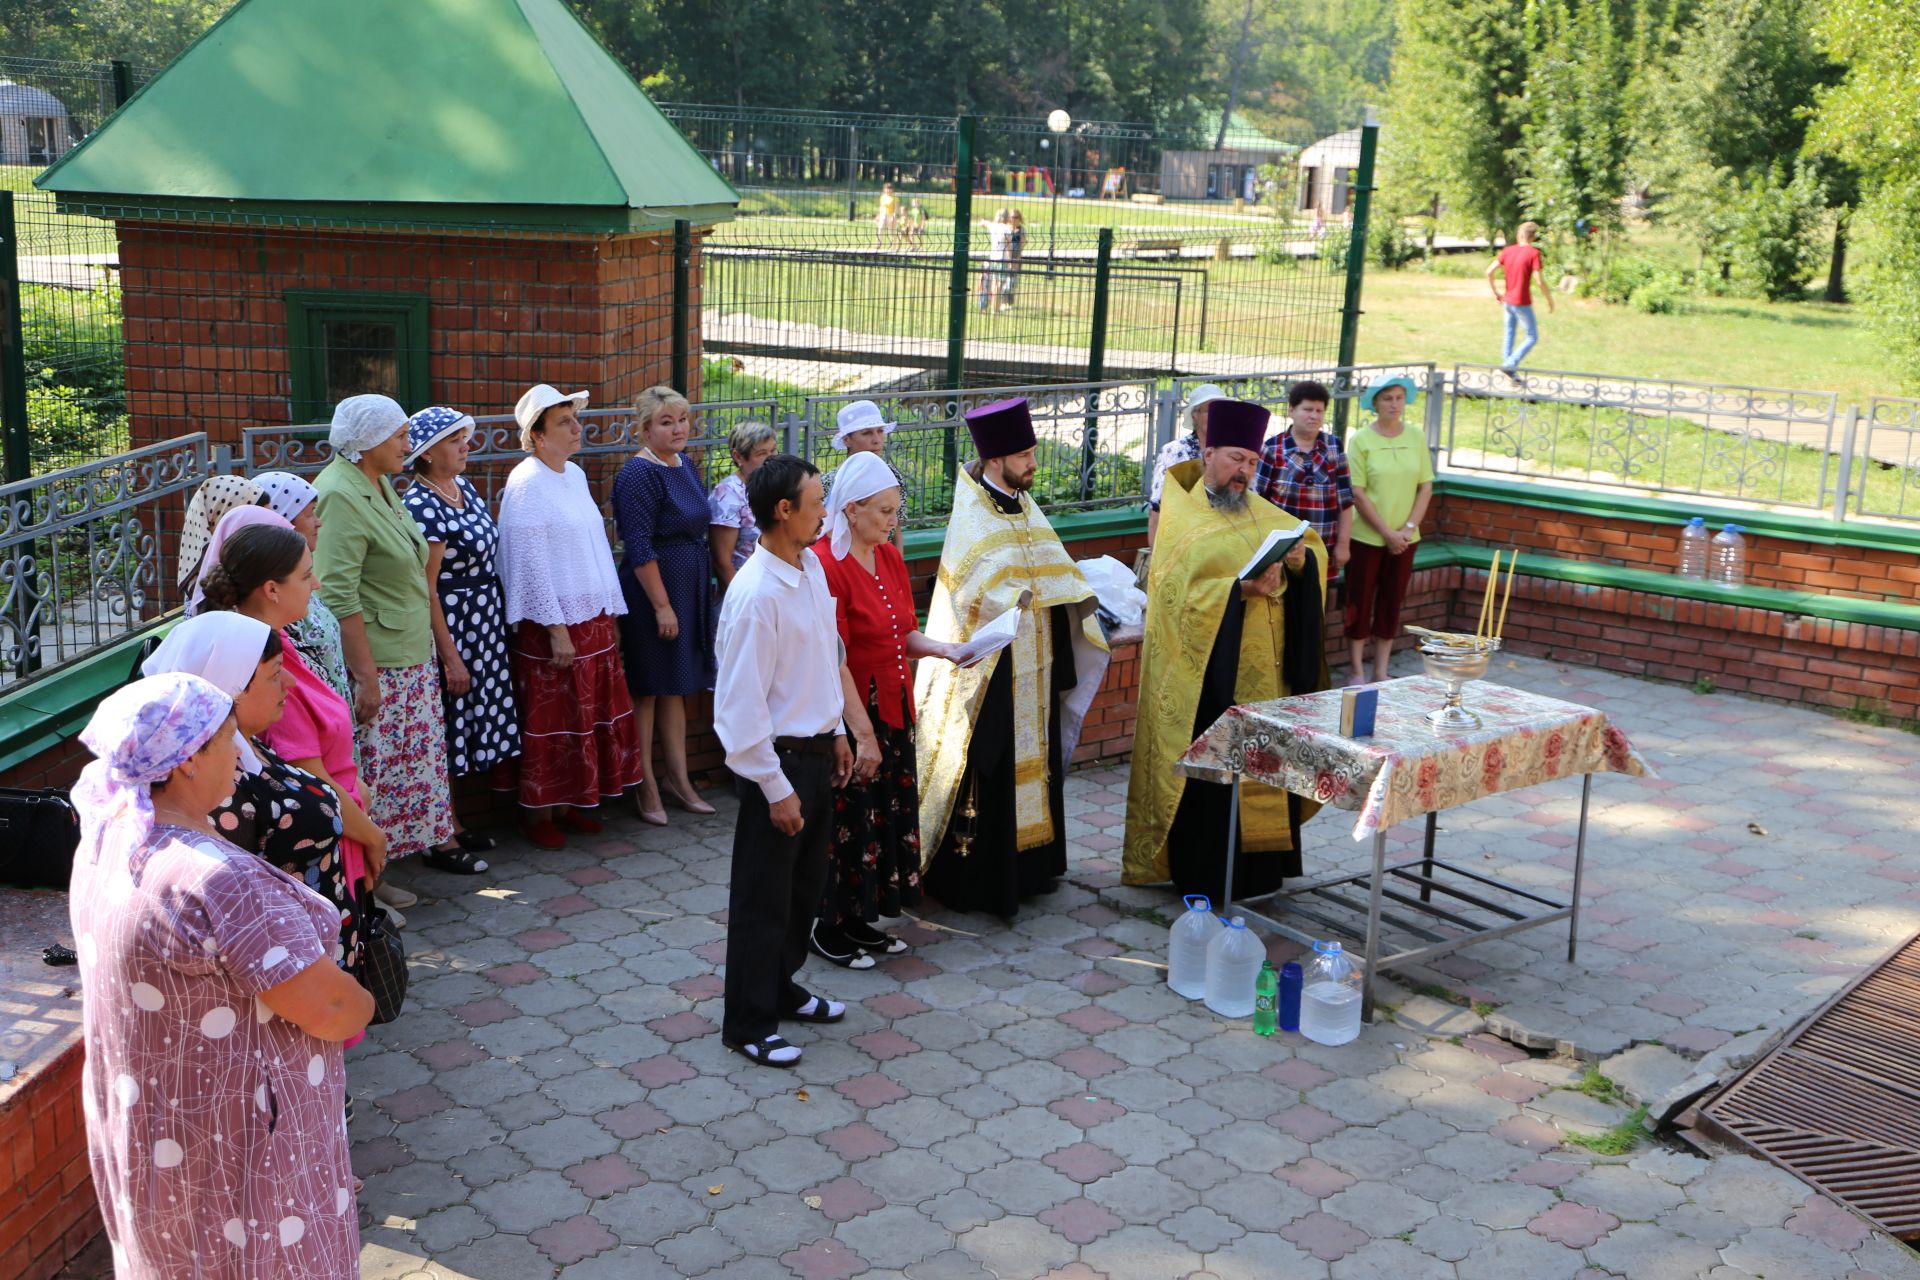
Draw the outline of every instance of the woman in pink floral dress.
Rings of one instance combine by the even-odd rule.
[[[83,825],[69,899],[84,996],[85,1063],[82,1090],[93,1180],[109,1235],[117,1280],[254,1280],[346,1280],[359,1274],[357,1215],[343,1114],[342,1041],[364,1028],[373,1010],[372,998],[332,960],[338,944],[338,910],[283,871],[219,838],[206,815],[231,789],[237,754],[231,698],[197,675],[170,673],[138,681],[105,698],[80,738],[95,755],[72,794]]]

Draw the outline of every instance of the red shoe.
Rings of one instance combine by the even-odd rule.
[[[584,810],[562,807],[554,818],[556,823],[572,831],[584,834],[596,834],[604,831],[604,824]]]
[[[523,827],[523,834],[528,841],[537,847],[549,850],[558,850],[564,848],[566,844],[565,836],[553,821],[548,820]]]

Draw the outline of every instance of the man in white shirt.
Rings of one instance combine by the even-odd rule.
[[[835,603],[811,544],[819,534],[826,510],[817,468],[790,454],[768,458],[747,481],[748,501],[762,536],[728,588],[718,624],[714,727],[737,779],[740,802],[732,863],[722,1039],[728,1048],[766,1066],[792,1067],[802,1052],[776,1034],[780,1019],[829,1024],[845,1017],[845,1005],[810,994],[793,979],[808,955],[807,935],[823,891],[833,819],[833,791],[856,773],[870,777],[880,757],[862,699],[846,692],[852,687],[835,621]],[[858,758],[847,746],[849,726],[858,744]]]

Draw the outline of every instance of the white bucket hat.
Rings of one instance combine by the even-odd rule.
[[[896,424],[886,421],[878,405],[869,400],[858,400],[849,403],[837,411],[836,418],[836,432],[832,444],[838,448],[844,448],[847,436],[857,431],[878,428],[890,435],[895,429]]]
[[[547,409],[570,400],[579,408],[585,408],[590,398],[590,391],[582,390],[571,393],[562,393],[549,384],[537,384],[524,393],[515,407],[515,417],[522,430],[531,430]]]
[[[1222,389],[1217,384],[1203,384],[1191,390],[1186,399],[1185,408],[1190,418],[1193,410],[1212,401],[1228,398]]]

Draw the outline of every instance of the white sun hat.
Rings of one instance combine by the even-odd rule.
[[[515,418],[523,430],[531,430],[546,410],[554,406],[570,400],[579,408],[585,408],[590,398],[590,391],[582,390],[571,393],[562,393],[549,384],[537,384],[524,393],[515,407]]]
[[[838,448],[844,448],[847,436],[857,431],[878,428],[891,435],[897,424],[886,421],[879,407],[871,400],[858,400],[849,403],[837,411],[836,418],[836,433],[833,439],[833,445]]]

